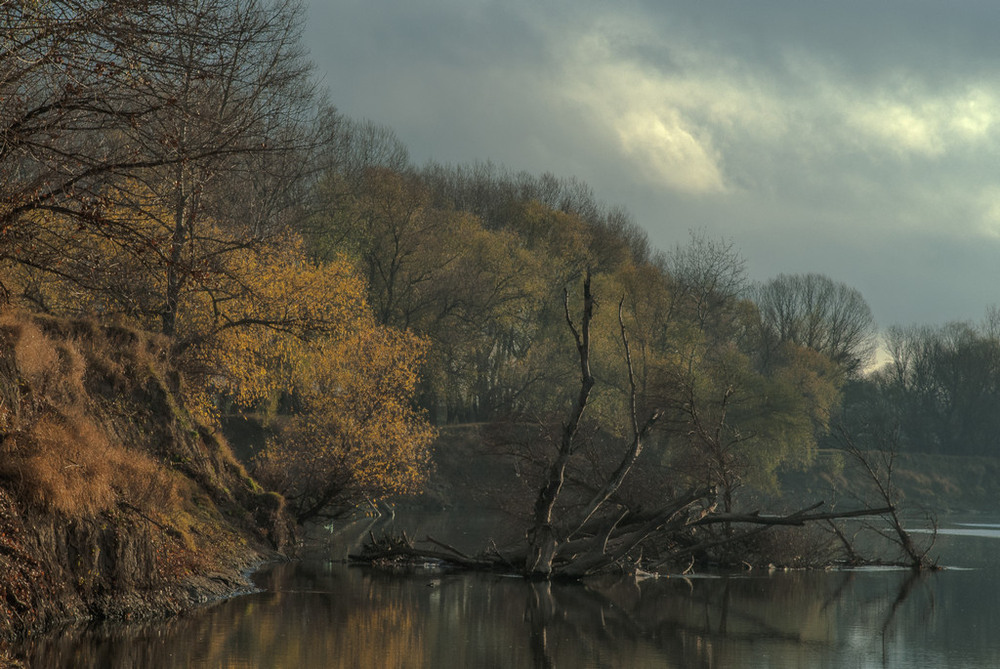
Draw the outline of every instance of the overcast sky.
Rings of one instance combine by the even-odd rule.
[[[490,160],[516,170],[576,177],[591,185],[599,201],[628,208],[659,250],[687,241],[691,229],[731,241],[743,252],[752,278],[762,280],[783,273],[819,272],[860,289],[881,326],[981,319],[987,306],[1000,303],[1000,3],[991,0],[944,3],[938,0],[805,2],[794,0],[669,1],[515,0],[308,0],[307,45],[332,102],[345,114],[386,124],[409,148],[414,162],[471,163]]]

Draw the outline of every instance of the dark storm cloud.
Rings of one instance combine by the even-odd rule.
[[[744,250],[755,279],[793,271],[821,271],[861,289],[882,323],[976,318],[990,302],[1000,302],[995,256],[1000,235],[1000,176],[994,166],[1000,145],[1000,49],[993,33],[1000,20],[1000,6],[985,2],[632,2],[312,2],[307,38],[334,103],[349,115],[370,118],[394,128],[418,161],[467,162],[492,159],[513,168],[582,178],[607,202],[627,206],[661,249],[684,241],[690,228],[729,238]]]
[[[710,48],[730,53],[767,68],[781,69],[782,50],[791,49],[811,52],[858,81],[875,80],[900,67],[912,70],[940,85],[953,80],[956,68],[970,74],[994,76],[999,61],[995,33],[997,8],[994,2],[943,3],[936,0],[913,0],[818,2],[771,1],[737,2],[644,2],[644,13],[659,25],[676,27],[676,31],[696,35]]]

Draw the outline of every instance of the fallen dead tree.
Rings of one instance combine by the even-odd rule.
[[[882,507],[819,511],[823,502],[787,514],[731,513],[730,487],[721,492],[716,485],[699,485],[674,496],[652,511],[639,511],[622,502],[619,493],[643,450],[644,441],[664,413],[655,407],[641,420],[629,340],[623,313],[624,298],[619,304],[618,320],[628,382],[628,419],[631,435],[615,465],[597,485],[589,486],[587,497],[562,506],[557,516],[557,505],[566,485],[570,463],[579,455],[578,434],[596,381],[591,369],[591,326],[595,306],[589,272],[584,280],[582,317],[578,325],[571,316],[568,295],[564,294],[565,318],[577,348],[580,379],[579,391],[560,432],[556,452],[544,470],[521,545],[502,551],[493,546],[473,557],[428,536],[419,548],[407,535],[372,537],[360,555],[351,556],[354,560],[385,566],[407,566],[425,564],[522,574],[530,579],[579,578],[613,570],[657,569],[692,561],[719,561],[720,549],[746,546],[748,541],[776,527],[830,526],[835,521],[863,517],[899,519],[889,497]],[[918,569],[927,566],[921,559],[908,565]],[[850,560],[857,562],[857,554],[849,550]],[[896,531],[903,531],[898,522],[893,522]],[[734,562],[747,564],[746,557]]]
[[[602,534],[590,535],[558,543],[553,555],[548,578],[579,578],[616,569],[633,568],[655,569],[672,564],[679,564],[691,556],[728,544],[736,544],[772,527],[802,527],[808,524],[864,517],[881,517],[894,511],[891,507],[833,512],[813,512],[819,505],[814,506],[785,515],[743,514],[711,514],[694,518],[663,520],[663,515],[651,520],[619,523],[609,528]],[[539,578],[530,571],[533,555],[527,547],[504,551],[492,545],[476,555],[470,555],[448,544],[429,536],[417,541],[404,534],[370,535],[361,553],[350,555],[351,561],[383,567],[405,568],[425,566],[518,574]],[[630,555],[640,544],[652,538],[659,543],[673,544],[677,549],[654,561],[628,560]],[[746,530],[711,536],[700,542],[693,541],[691,532],[697,528],[723,523],[746,526]],[[844,560],[845,564],[856,564],[856,560]]]

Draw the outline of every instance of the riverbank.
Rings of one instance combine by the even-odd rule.
[[[253,588],[248,572],[263,562],[276,559],[294,533],[280,496],[261,490],[234,456],[223,438],[190,410],[181,373],[172,365],[169,342],[160,337],[125,328],[19,314],[0,317],[0,568],[0,649],[59,623],[105,619],[141,620],[172,615]]]
[[[1000,498],[1000,458],[916,453],[900,453],[893,460],[892,480],[897,493],[897,501],[905,513],[939,515],[961,513],[994,513]],[[784,471],[780,478],[783,495],[793,501],[824,500],[828,502],[853,503],[860,501],[880,503],[872,489],[870,478],[845,452],[832,449],[820,449],[812,463],[804,469]]]
[[[442,426],[434,451],[434,469],[426,490],[415,502],[434,508],[496,506],[498,500],[518,499],[532,501],[536,492],[521,471],[515,458],[497,449],[491,449],[483,444],[482,425]],[[913,453],[901,453],[893,461],[893,481],[898,491],[898,500],[908,512],[930,512],[935,514],[994,511],[1000,498],[1000,458]],[[870,478],[843,450],[819,449],[810,464],[801,468],[790,468],[778,473],[778,490],[762,491],[743,490],[751,501],[767,502],[779,510],[795,510],[819,501],[844,506],[869,502],[874,506],[882,506],[883,501],[871,493]]]

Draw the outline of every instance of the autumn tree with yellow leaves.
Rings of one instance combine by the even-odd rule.
[[[318,103],[300,41],[303,11],[297,0],[123,0],[111,3],[88,0],[57,0],[39,3],[7,3],[0,19],[6,42],[0,52],[0,174],[0,291],[9,302],[53,315],[90,316],[168,335],[171,354],[183,372],[182,390],[194,412],[210,425],[229,402],[250,411],[278,395],[292,398],[296,412],[263,457],[268,478],[289,494],[294,506],[311,495],[301,481],[293,491],[273,466],[279,460],[295,471],[295,460],[313,456],[301,450],[290,456],[291,434],[305,435],[321,457],[308,461],[311,480],[331,502],[349,503],[360,496],[413,488],[425,473],[430,431],[410,400],[424,349],[419,338],[378,322],[372,315],[363,279],[351,261],[339,256],[309,260],[294,225],[326,129],[316,118],[337,116]]]
[[[364,285],[353,268],[342,259],[320,264],[307,260],[300,245],[291,245],[262,264],[259,258],[243,258],[242,277],[258,282],[246,299],[218,302],[201,299],[195,306],[195,318],[204,319],[197,331],[205,333],[201,340],[192,339],[192,353],[211,374],[201,388],[225,393],[243,406],[252,407],[277,391],[292,396],[296,410],[278,423],[277,434],[255,461],[255,472],[263,484],[283,494],[300,522],[315,518],[335,507],[343,507],[393,494],[416,491],[429,472],[429,449],[435,433],[412,402],[426,345],[417,335],[377,324],[364,298]]]
[[[418,336],[379,324],[366,301],[364,280],[343,256],[320,262],[308,259],[301,239],[289,230],[263,245],[223,248],[207,242],[189,245],[183,266],[192,268],[176,298],[177,310],[172,352],[185,375],[183,391],[195,413],[209,425],[218,419],[220,398],[252,411],[276,395],[292,397],[297,411],[280,419],[280,427],[257,463],[262,482],[287,496],[291,509],[303,520],[325,511],[332,504],[346,505],[381,495],[414,490],[426,476],[433,433],[412,400],[426,346]],[[74,266],[74,275],[88,274],[87,284],[16,264],[8,268],[9,284],[38,308],[64,315],[97,313],[108,319],[155,331],[160,324],[160,309],[169,286],[168,258],[155,244],[127,245],[79,229],[70,218],[50,215],[44,226],[75,243],[63,261]],[[145,217],[123,210],[137,236],[152,242],[169,234],[155,207],[147,203]]]

